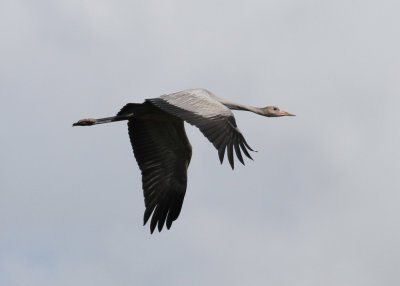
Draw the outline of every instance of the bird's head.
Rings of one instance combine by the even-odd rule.
[[[263,108],[262,107],[263,113],[263,115],[269,117],[274,117],[291,116],[295,116],[295,115],[285,111],[279,109],[278,107],[274,106],[268,106]]]

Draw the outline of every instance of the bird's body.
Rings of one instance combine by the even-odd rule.
[[[137,162],[142,173],[142,182],[146,209],[144,215],[144,224],[152,217],[150,225],[151,233],[157,225],[160,232],[165,223],[169,230],[173,221],[177,219],[181,210],[187,186],[187,171],[192,153],[191,145],[186,135],[184,127],[184,121],[197,126],[218,151],[219,157],[222,164],[226,149],[228,160],[233,170],[234,166],[234,150],[240,162],[244,164],[241,152],[250,158],[249,150],[252,150],[237,127],[234,116],[230,109],[250,111],[262,115],[271,117],[288,116],[292,115],[275,107],[257,108],[236,104],[217,97],[205,89],[188,89],[180,92],[164,95],[157,98],[147,99],[143,104],[131,103],[126,104],[116,116],[99,119],[83,119],[75,123],[74,126],[83,126],[127,120],[130,139]]]

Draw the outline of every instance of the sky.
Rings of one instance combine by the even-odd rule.
[[[167,1],[79,0],[39,1],[6,0],[0,2],[0,94],[2,99],[0,157],[0,285],[7,285],[240,285],[338,285],[343,286],[400,285],[400,252],[400,150],[399,112],[400,98],[400,66],[399,1],[318,1],[314,0],[226,1]],[[159,95],[195,87],[205,88],[228,100],[253,106],[275,105],[298,116],[283,118],[267,118],[244,112],[235,112],[237,122],[248,143],[259,152],[233,171],[226,162],[221,166],[215,149],[194,126],[185,126],[193,148],[186,196],[181,214],[171,229],[150,235],[149,226],[142,226],[144,208],[140,172],[135,161],[124,122],[72,129],[71,124],[81,118],[113,116],[126,102],[139,102]]]

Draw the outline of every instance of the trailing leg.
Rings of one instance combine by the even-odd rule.
[[[92,118],[88,118],[82,119],[74,123],[73,122],[73,126],[91,126],[91,125],[107,123],[125,120],[128,120],[132,118],[134,114],[141,113],[145,111],[148,107],[146,104],[128,103],[120,110],[116,116],[97,119]]]

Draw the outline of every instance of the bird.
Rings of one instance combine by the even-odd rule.
[[[127,120],[130,140],[135,158],[141,171],[145,208],[142,225],[146,225],[151,216],[150,229],[151,235],[157,226],[159,233],[165,224],[168,230],[174,221],[179,217],[182,207],[187,187],[187,172],[192,154],[192,148],[184,128],[184,122],[196,126],[218,151],[219,159],[222,165],[226,152],[230,166],[234,170],[234,151],[238,160],[244,165],[242,153],[253,161],[249,151],[253,151],[238,128],[232,110],[242,110],[269,117],[296,116],[275,106],[269,106],[262,108],[252,107],[231,102],[216,96],[210,91],[200,88],[196,88],[163,95],[159,97],[147,99],[142,103],[127,103],[115,116],[97,119],[89,118],[82,119],[74,123],[73,126],[88,126],[119,121]]]

